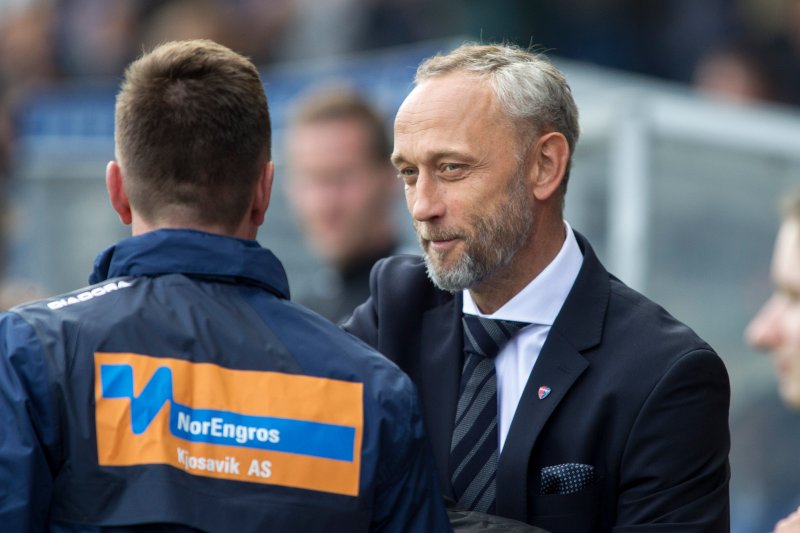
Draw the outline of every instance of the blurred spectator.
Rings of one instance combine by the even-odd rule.
[[[57,76],[54,54],[54,29],[55,19],[50,2],[36,1],[5,10],[0,22],[0,96],[5,91],[5,100],[14,102],[21,94],[36,85],[54,81]]]
[[[106,75],[115,74],[122,71],[127,64],[141,52],[139,36],[144,8],[151,3],[134,0],[58,0],[54,2],[57,19],[57,45],[56,50],[60,67],[67,76]]]
[[[8,194],[15,136],[13,118],[14,109],[32,89],[57,79],[53,48],[54,19],[50,1],[14,1],[7,5],[0,5],[0,74],[0,308],[6,308],[26,300],[28,292],[24,290],[20,293],[18,285],[10,285],[4,280],[7,261],[7,238],[10,216],[8,206]],[[41,295],[37,292],[30,292],[31,299]]]
[[[165,3],[153,12],[144,30],[142,39],[145,49],[151,49],[159,44],[172,40],[209,39],[227,46],[237,48],[235,40],[233,36],[234,16],[229,2],[221,2],[213,0],[178,0]]]
[[[557,2],[532,2],[528,0],[504,0],[492,3],[479,0],[466,0],[465,24],[467,33],[492,41],[508,39],[523,46],[537,45],[554,56],[579,60],[653,76],[686,82],[690,81],[695,63],[704,51],[733,35],[737,29],[738,23],[732,0],[561,0]]]
[[[393,225],[392,210],[398,185],[395,172],[389,161],[390,145],[384,121],[363,99],[353,92],[339,88],[319,88],[301,100],[289,125],[286,150],[289,179],[287,189],[289,199],[311,248],[325,262],[325,268],[316,275],[315,281],[297,300],[336,322],[346,319],[354,308],[369,296],[368,280],[371,268],[376,260],[396,252],[398,241]]]
[[[788,204],[787,212],[776,239],[771,269],[775,291],[748,326],[746,336],[749,343],[756,348],[768,352],[773,359],[781,397],[786,404],[794,408],[800,409],[800,197],[795,195]]]
[[[280,60],[279,45],[286,33],[292,31],[292,22],[297,12],[297,0],[228,0],[227,4],[231,14],[234,18],[235,47],[248,56],[258,65],[262,65]]]
[[[8,110],[8,101],[4,98],[5,90],[0,84],[0,184],[5,183],[10,171],[10,153],[12,138],[11,122]]]
[[[0,311],[5,311],[17,305],[40,299],[47,296],[41,287],[31,282],[19,280],[21,281],[8,281],[0,284]]]
[[[773,360],[780,396],[786,405],[795,409],[800,409],[800,196],[796,195],[788,202],[785,217],[777,235],[771,266],[773,283],[775,287],[774,293],[750,323],[746,331],[746,337],[749,343],[756,348],[769,353]],[[787,532],[800,532],[800,520],[792,519],[784,522],[776,531]],[[800,480],[794,480],[800,487]]]
[[[784,71],[786,83],[786,91],[791,97],[791,104],[800,105],[800,0],[787,0],[784,13],[785,28],[773,41],[771,52],[780,63]]]
[[[702,57],[695,68],[693,84],[698,90],[715,97],[737,103],[747,103],[759,101],[789,102],[780,64],[767,48],[756,43],[743,40],[734,44],[719,47],[712,50]]]
[[[455,0],[440,0],[436,2],[421,0],[329,0],[325,2],[314,0],[293,0],[294,13],[280,43],[280,58],[284,60],[318,59],[375,48],[411,43],[430,38],[454,35],[462,31],[461,16],[462,6]]]

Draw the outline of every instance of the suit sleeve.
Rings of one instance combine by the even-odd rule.
[[[7,313],[0,316],[0,488],[0,522],[3,530],[34,532],[45,531],[53,484],[50,464],[56,432],[48,387],[47,371],[39,341],[31,327],[17,315]]]
[[[372,530],[388,533],[423,532],[450,532],[451,528],[442,497],[431,452],[425,433],[418,400],[415,390],[409,379],[404,374],[399,384],[403,390],[391,391],[395,400],[388,406],[389,420],[395,419],[382,427],[381,475],[376,488]]]
[[[729,471],[728,456],[730,445],[728,420],[730,391],[727,373],[720,358],[711,350],[696,350],[683,355],[663,376],[645,401],[633,427],[626,445],[620,475],[620,494],[615,532],[620,533],[656,529],[660,532],[723,532],[729,530]]]
[[[379,281],[386,259],[380,259],[373,267],[370,274],[370,295],[366,302],[357,307],[351,316],[342,326],[344,330],[360,339],[372,347],[378,347],[378,330],[379,326],[378,315],[378,291]]]

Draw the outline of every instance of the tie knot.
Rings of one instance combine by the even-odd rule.
[[[464,334],[464,350],[488,358],[494,358],[503,346],[522,328],[530,324],[527,323],[497,319],[493,319],[466,314],[462,318]]]

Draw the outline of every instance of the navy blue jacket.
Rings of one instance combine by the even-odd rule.
[[[279,261],[258,243],[189,230],[160,230],[121,241],[99,255],[88,288],[16,308],[0,315],[0,529],[11,532],[60,531],[102,531],[108,528],[143,525],[175,531],[449,531],[413,385],[394,364],[312,312],[290,302],[287,279]]]

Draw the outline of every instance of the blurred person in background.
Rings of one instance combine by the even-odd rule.
[[[770,354],[774,363],[781,397],[786,404],[800,410],[800,196],[796,195],[787,204],[786,215],[777,235],[771,265],[772,276],[775,292],[759,311],[748,326],[746,332],[746,338],[751,345]]]
[[[714,49],[701,57],[695,68],[693,83],[699,91],[731,102],[742,103],[777,101],[782,100],[778,83],[770,67],[770,53],[760,53],[759,49],[744,43],[738,43]]]
[[[288,284],[281,262],[254,240],[269,204],[273,177],[270,116],[262,81],[254,65],[242,56],[209,40],[165,43],[128,66],[116,103],[115,144],[117,160],[107,164],[106,183],[111,206],[133,235],[100,252],[87,288],[15,308],[0,315],[0,482],[0,522],[3,531],[23,532],[58,531],[356,531],[421,532],[449,530],[412,382],[397,367],[326,320],[289,301]]]
[[[10,201],[11,178],[16,135],[14,117],[16,109],[23,104],[32,91],[56,82],[58,78],[54,50],[55,16],[51,3],[38,1],[19,1],[0,8],[0,310],[5,310],[18,304],[43,297],[46,292],[36,284],[27,280],[9,278],[7,266],[9,261],[9,237],[14,227],[18,211]]]
[[[0,187],[4,186],[11,169],[15,136],[14,123],[14,113],[32,90],[58,82],[58,72],[55,52],[56,16],[51,4],[38,1],[32,1],[6,7],[0,14]]]
[[[151,13],[143,30],[142,40],[146,48],[150,49],[165,41],[172,40],[209,39],[236,49],[241,49],[236,34],[236,24],[235,11],[230,3],[213,0],[176,0],[170,2],[166,2]]]
[[[117,0],[110,2],[103,0],[54,0],[52,4],[56,22],[56,45],[55,52],[61,72],[66,76],[96,76],[113,75],[119,72],[141,52],[140,35],[147,9],[156,3],[156,0]]]
[[[746,339],[752,346],[769,354],[773,360],[780,395],[785,404],[794,409],[800,410],[800,194],[794,194],[787,203],[783,220],[777,235],[771,264],[772,278],[776,290],[756,315],[748,326],[746,332]],[[800,532],[800,512],[794,512],[776,526],[775,531],[781,533]]]
[[[696,89],[708,95],[724,100],[741,104],[759,102],[779,102],[790,103],[791,99],[785,93],[785,85],[779,62],[765,46],[753,41],[744,40],[715,48],[709,51],[700,58],[694,70],[693,84]]]
[[[277,45],[279,59],[291,61],[304,59],[323,60],[359,51],[418,42],[426,39],[459,34],[462,5],[454,0],[440,0],[433,2],[422,0],[333,0],[325,2],[314,0],[291,0],[292,14],[285,20],[286,26]],[[273,1],[258,4],[269,4]]]
[[[286,139],[287,177],[287,195],[310,247],[325,264],[304,291],[297,294],[297,300],[338,324],[369,296],[369,273],[374,263],[379,259],[398,252],[399,239],[394,227],[393,208],[397,195],[396,172],[389,161],[390,143],[385,122],[366,100],[354,91],[340,87],[329,86],[315,89],[300,100],[290,121]]]

